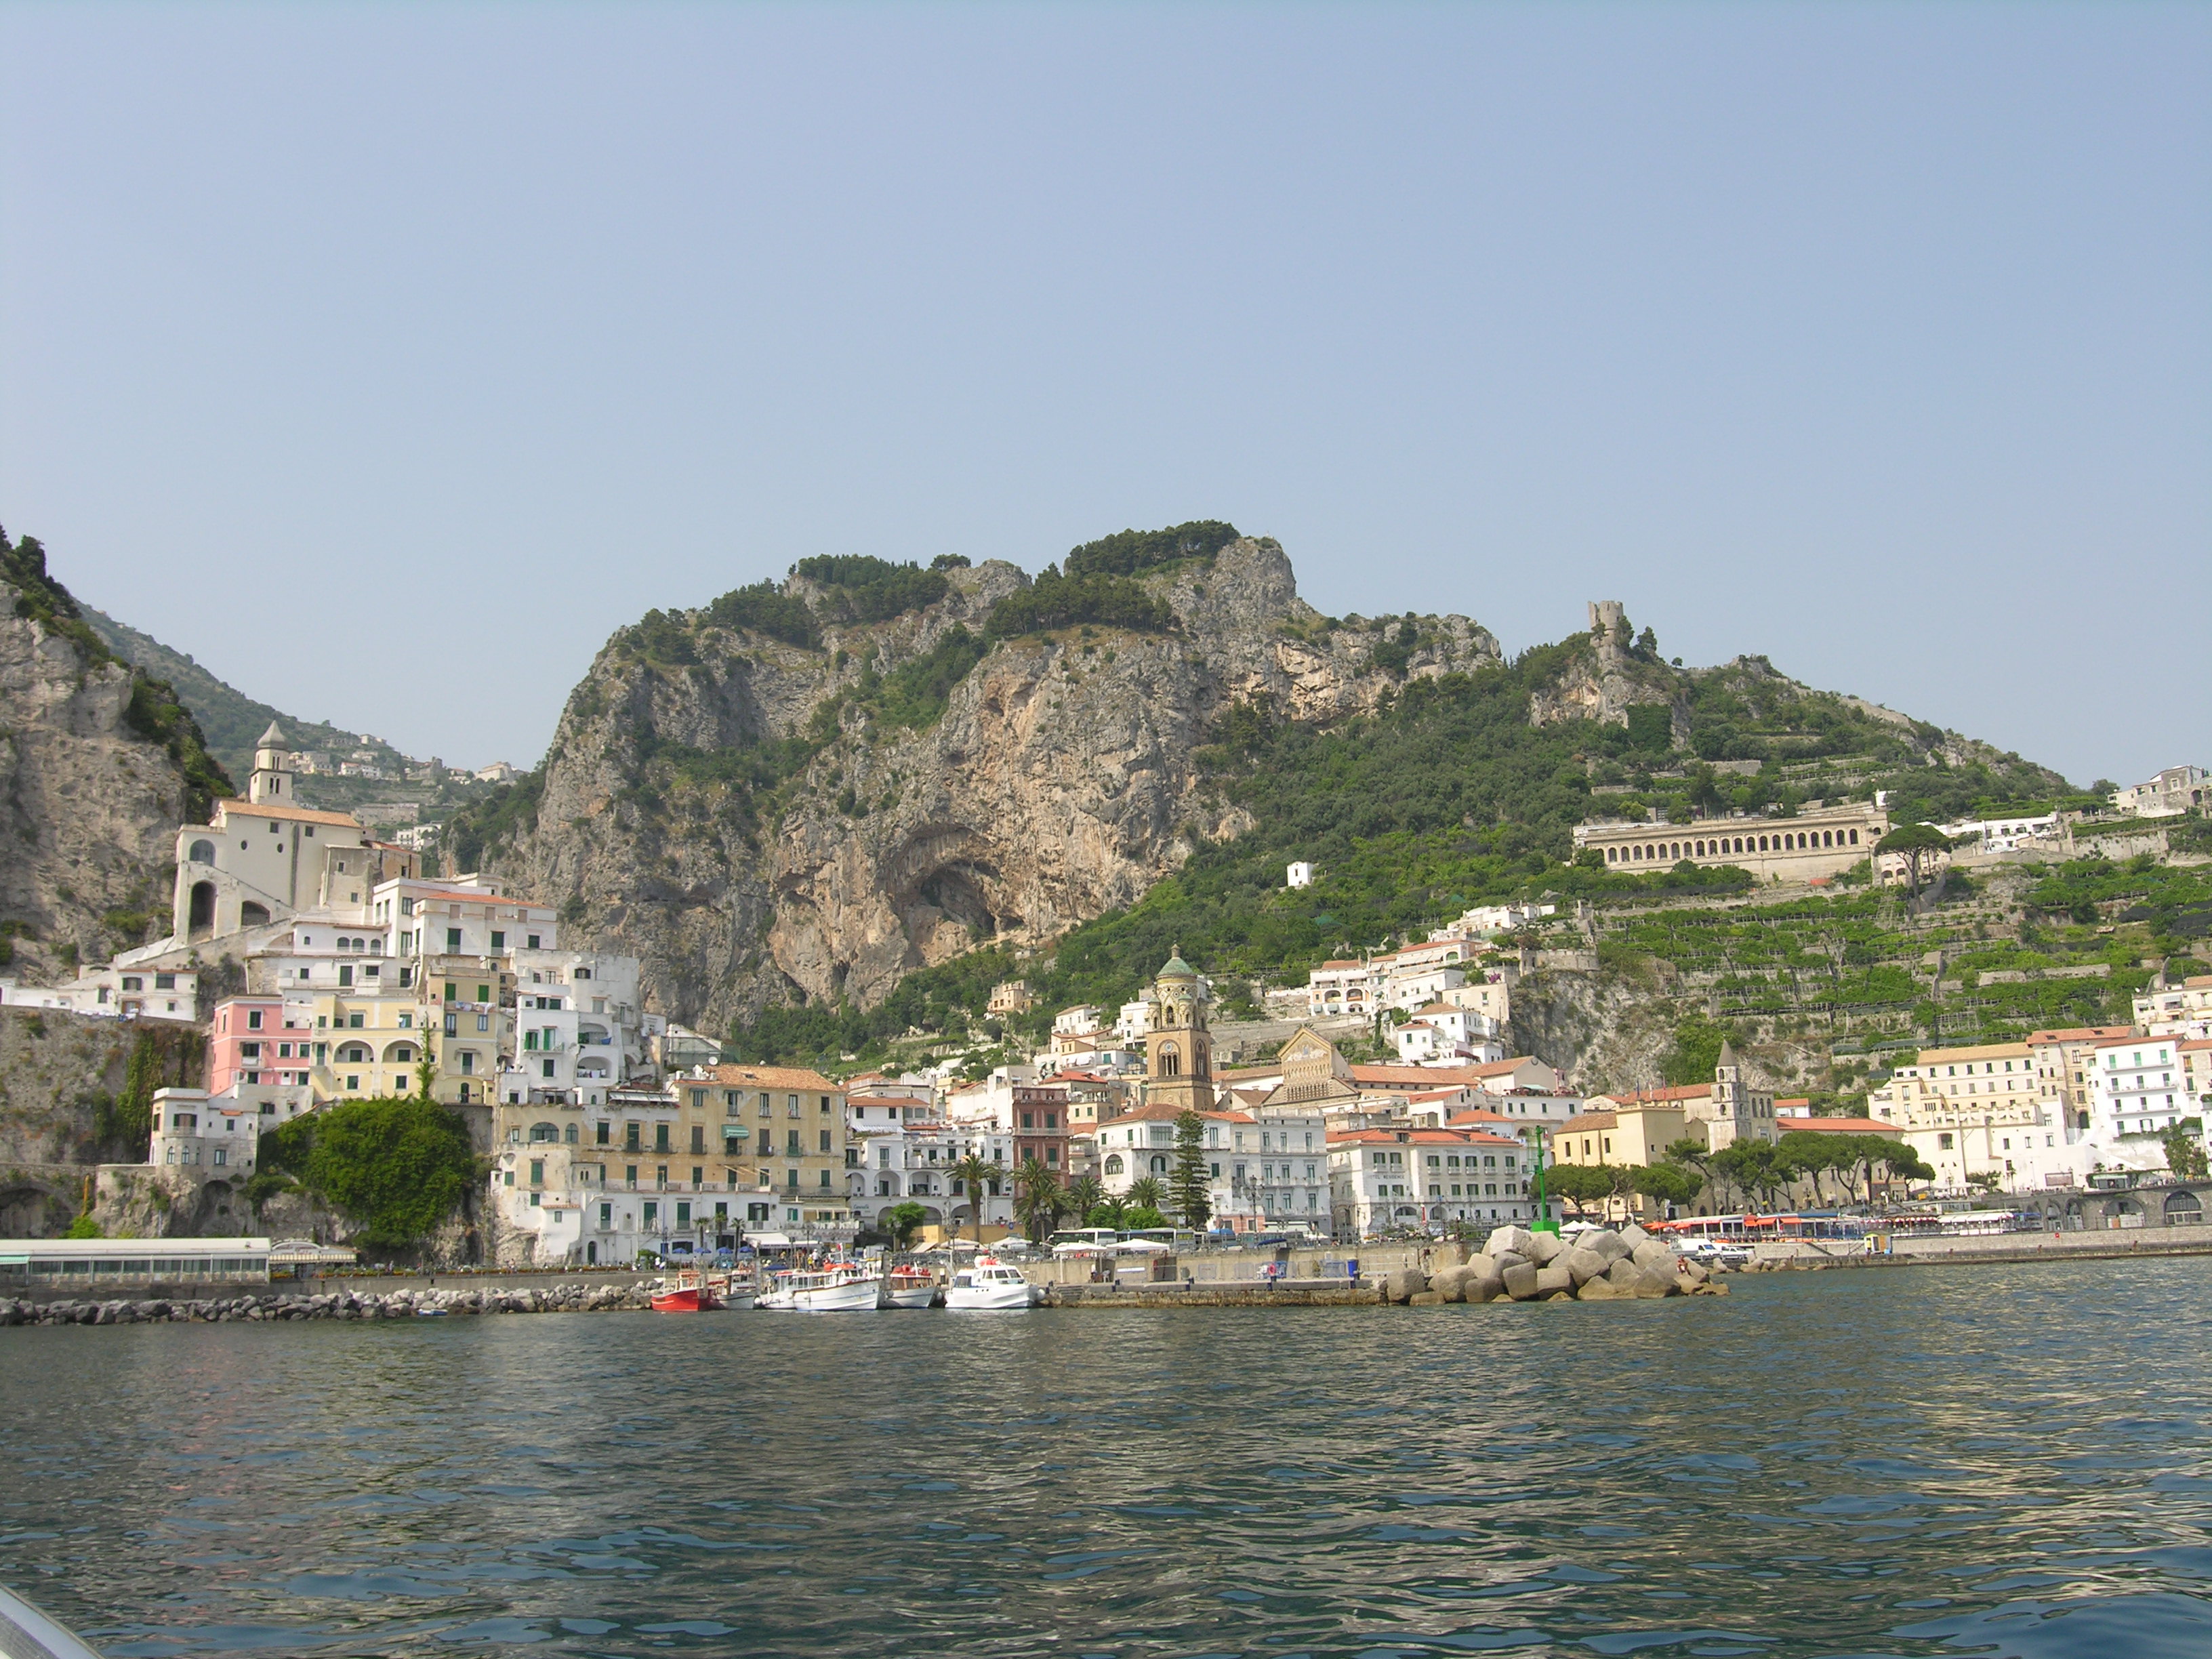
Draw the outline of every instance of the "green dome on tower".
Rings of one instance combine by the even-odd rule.
[[[1170,958],[1155,977],[1161,979],[1176,978],[1197,979],[1197,971],[1181,957],[1179,943],[1172,947]]]

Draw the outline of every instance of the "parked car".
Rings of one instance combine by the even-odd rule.
[[[1705,1266],[1736,1269],[1747,1266],[1753,1258],[1749,1247],[1729,1241],[1704,1238],[1674,1240],[1674,1247],[1677,1254]]]

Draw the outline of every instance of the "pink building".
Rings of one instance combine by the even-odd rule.
[[[235,997],[219,1002],[214,1009],[210,1042],[208,1091],[219,1096],[235,1084],[288,1085],[308,1084],[311,1066],[312,1016],[302,1009],[291,1015],[295,1024],[287,1024],[286,1006],[280,997]]]

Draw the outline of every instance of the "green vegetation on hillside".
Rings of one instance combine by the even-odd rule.
[[[792,574],[825,586],[827,609],[832,620],[851,623],[880,622],[927,605],[941,599],[949,587],[947,578],[938,569],[924,570],[913,562],[895,563],[871,556],[821,556],[803,559],[792,568]]]
[[[1134,905],[1073,929],[1036,957],[994,945],[909,975],[873,1011],[815,1006],[765,1011],[732,1040],[755,1060],[871,1053],[909,1029],[962,1034],[980,1028],[989,987],[1002,977],[1027,977],[1047,1010],[1086,1000],[1113,1006],[1135,993],[1176,945],[1216,977],[1297,981],[1321,958],[1410,938],[1476,903],[1540,895],[1604,901],[1744,892],[1754,884],[1747,872],[1690,866],[1638,877],[1586,861],[1568,866],[1573,825],[1613,805],[1592,800],[1594,775],[1627,776],[1689,818],[1692,796],[1722,791],[1715,807],[1794,813],[1814,788],[1832,800],[1942,773],[1941,788],[1980,799],[2047,786],[2049,775],[2027,764],[1936,768],[1909,742],[1891,745],[1892,726],[1836,699],[1771,680],[1753,705],[1766,739],[1848,757],[1866,774],[1856,788],[1838,788],[1833,771],[1737,777],[1689,763],[1679,781],[1650,775],[1671,757],[1641,748],[1635,731],[1582,720],[1531,725],[1529,695],[1553,685],[1589,646],[1584,637],[1525,653],[1512,664],[1409,684],[1379,714],[1322,732],[1245,704],[1229,709],[1197,760],[1219,805],[1243,808],[1253,826],[1227,842],[1194,844],[1188,860]],[[1860,977],[1860,994],[1911,998],[1911,981]],[[1313,887],[1286,890],[1283,869],[1293,859],[1317,865]],[[1879,908],[1880,897],[1813,902]],[[1739,912],[1670,912],[1723,919]]]
[[[1127,577],[1107,574],[1064,574],[1049,564],[1030,586],[998,601],[987,622],[987,634],[993,638],[1012,637],[1088,623],[1142,632],[1170,633],[1176,624],[1171,607]]]
[[[292,1182],[335,1205],[360,1226],[359,1242],[372,1248],[404,1249],[416,1245],[455,1212],[476,1178],[476,1161],[465,1125],[459,1115],[422,1097],[410,1097],[343,1102],[289,1121],[259,1137],[257,1175],[248,1190],[256,1201]]]
[[[114,652],[89,623],[67,588],[48,574],[44,547],[28,536],[13,543],[0,531],[0,577],[15,589],[15,615],[36,622],[48,634],[69,640],[86,669],[112,663],[128,668],[132,675],[131,696],[123,713],[127,724],[141,737],[164,748],[184,776],[184,816],[195,822],[206,818],[215,799],[235,793],[229,775],[210,750],[201,728],[170,683],[153,677]]]
[[[486,796],[462,806],[446,824],[441,845],[449,873],[483,870],[489,855],[510,842],[518,830],[535,823],[544,787],[543,769],[520,775],[513,782],[495,786]]]
[[[1146,532],[1127,530],[1075,547],[1067,556],[1064,565],[1068,576],[1099,575],[1133,576],[1146,569],[1186,558],[1210,558],[1239,536],[1235,526],[1222,521],[1200,520]]]
[[[799,647],[813,648],[819,645],[819,633],[811,611],[803,599],[784,594],[777,583],[764,580],[724,594],[705,608],[705,620],[711,624],[736,630],[756,632]]]
[[[185,654],[129,625],[87,605],[83,617],[116,656],[155,680],[166,682],[201,727],[207,747],[234,779],[250,772],[254,745],[272,720],[277,724],[293,749],[344,753],[361,746],[359,732],[302,718],[246,696]],[[388,745],[374,745],[386,763],[396,763],[401,756]]]

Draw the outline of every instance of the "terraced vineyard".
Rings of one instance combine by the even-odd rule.
[[[2202,966],[2189,958],[2212,930],[2212,863],[2166,864],[2144,857],[2118,864],[2094,858],[2054,866],[2009,866],[1972,878],[1954,874],[1942,898],[1918,914],[1896,891],[1850,890],[1776,903],[1717,899],[1612,908],[1597,913],[1601,981],[1636,989],[1636,1024],[1649,1032],[1673,1032],[1674,1056],[1692,1071],[1700,1039],[1724,1035],[1767,1056],[1771,1072],[1810,1092],[1843,1097],[1887,1056],[1925,1045],[2012,1041],[2039,1027],[2121,1023],[2161,961],[2177,959],[2177,972]]]

